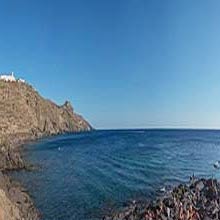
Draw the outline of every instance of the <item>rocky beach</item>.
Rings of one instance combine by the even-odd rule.
[[[170,191],[165,193],[165,195],[161,197],[154,201],[143,203],[145,202],[138,202],[134,201],[120,212],[104,217],[103,220],[216,220],[220,219],[220,183],[215,179],[197,179],[193,176],[188,184],[182,184],[176,187]]]
[[[18,220],[22,219],[27,220],[36,220],[40,218],[40,212],[35,208],[34,203],[24,188],[18,183],[8,177],[7,173],[13,170],[27,169],[28,167],[27,163],[23,160],[21,154],[22,150],[21,145],[29,141],[35,140],[43,137],[70,132],[90,131],[92,128],[87,121],[84,120],[83,117],[75,113],[71,104],[67,101],[61,106],[57,105],[51,101],[43,98],[39,94],[32,86],[25,82],[17,80],[16,81],[8,82],[0,79],[0,220]]]

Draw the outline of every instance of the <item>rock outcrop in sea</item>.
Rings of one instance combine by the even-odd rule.
[[[29,220],[38,220],[40,215],[27,192],[21,186],[10,179],[5,173],[6,171],[24,169],[27,167],[21,156],[20,150],[20,145],[26,141],[34,140],[41,137],[60,134],[70,132],[76,132],[89,131],[93,129],[91,125],[81,116],[75,113],[71,104],[67,101],[62,105],[60,106],[49,100],[45,99],[30,85],[21,80],[5,81],[0,79],[0,220],[18,220],[22,219]]]

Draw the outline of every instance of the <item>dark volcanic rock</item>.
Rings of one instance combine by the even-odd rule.
[[[180,185],[176,187],[170,192],[163,197],[155,201],[150,202],[149,204],[145,203],[133,203],[129,206],[125,208],[122,212],[116,213],[110,216],[107,216],[102,219],[107,220],[204,220],[216,220],[220,219],[220,184],[217,180],[213,179],[201,179],[195,180],[194,177],[189,185]]]

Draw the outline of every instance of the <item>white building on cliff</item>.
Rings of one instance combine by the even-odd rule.
[[[14,73],[13,72],[9,75],[0,75],[0,80],[2,80],[8,82],[12,82],[16,81],[15,76],[14,78]]]
[[[18,79],[16,79],[13,72],[9,73],[11,74],[3,74],[1,75],[0,73],[0,81],[11,82],[15,82],[16,81],[20,83],[25,83],[25,80],[20,78]]]

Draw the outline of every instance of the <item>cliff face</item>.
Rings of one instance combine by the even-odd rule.
[[[24,188],[21,187],[19,183],[14,182],[9,178],[5,175],[0,172],[0,220],[21,220],[25,219],[30,220],[38,220],[40,216],[40,214],[36,208],[35,209],[34,204],[29,196],[26,192]]]
[[[16,136],[21,139],[29,139],[49,135],[57,134],[67,132],[88,131],[92,129],[88,122],[84,120],[81,116],[75,113],[70,103],[68,102],[61,106],[56,105],[56,104],[49,100],[47,100],[40,96],[38,92],[34,88],[29,85],[25,83],[19,82],[8,82],[0,81],[0,133],[9,137],[13,135],[13,140]]]
[[[10,199],[6,196],[5,191],[4,192],[1,188],[0,190],[0,220],[12,220],[21,219],[19,212],[19,209],[12,203]]]
[[[21,186],[11,181],[3,172],[10,170],[27,168],[27,167],[21,156],[19,148],[15,147],[17,144],[21,143],[25,140],[35,139],[44,136],[46,136],[69,132],[90,131],[92,128],[87,121],[84,120],[83,117],[75,113],[70,103],[66,102],[61,107],[51,101],[43,98],[39,94],[33,87],[25,83],[16,81],[14,82],[6,82],[0,80],[0,220],[18,220],[23,219],[38,220],[40,215],[29,196]]]

